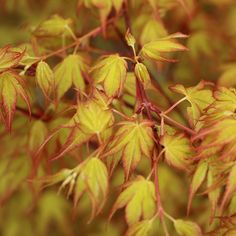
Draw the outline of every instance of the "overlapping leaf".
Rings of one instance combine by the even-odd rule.
[[[133,225],[129,228],[125,234],[125,236],[148,236],[152,228],[153,224],[153,220],[152,219],[150,220],[144,220],[137,223]]]
[[[105,156],[112,155],[121,151],[122,153],[122,162],[124,167],[126,178],[127,179],[132,171],[133,171],[141,159],[141,156],[144,155],[148,157],[152,157],[152,152],[154,145],[153,136],[151,127],[152,123],[148,121],[144,121],[140,122],[136,121],[126,121],[119,124],[121,125],[115,134],[108,147],[108,149]]]
[[[92,210],[91,219],[100,211],[105,201],[108,189],[108,173],[106,167],[102,161],[96,157],[90,157],[73,169],[65,169],[54,175],[45,177],[41,181],[43,186],[47,186],[62,182],[61,186],[59,191],[63,189],[68,185],[68,190],[67,194],[69,197],[72,193],[74,196],[74,201],[75,207],[81,197],[85,192],[89,195],[92,205]]]
[[[20,52],[11,48],[12,47],[8,45],[0,49],[0,72],[2,72],[16,66],[20,63],[21,60],[24,55],[24,51]]]
[[[192,105],[186,109],[189,117],[190,125],[195,126],[199,120],[200,117],[204,110],[205,109],[214,101],[212,91],[209,89],[204,89],[205,85],[204,80],[197,85],[193,87],[186,88],[182,85],[179,84],[174,86],[171,86],[171,90],[177,93],[183,94],[186,98],[186,100]]]
[[[86,74],[87,68],[87,64],[85,58],[81,55],[78,54],[74,55],[70,55],[65,58],[61,63],[56,66],[55,71],[55,84],[57,96],[58,99],[62,97],[68,90],[72,85],[72,84],[79,90],[83,91],[85,88],[84,75]]]
[[[96,83],[102,83],[104,88],[105,93],[110,97],[113,96],[119,96],[123,88],[123,87],[126,77],[127,64],[125,60],[117,54],[114,54],[101,59],[92,69],[92,74],[93,78]]]
[[[191,163],[191,156],[192,158],[194,153],[189,139],[183,134],[182,133],[178,134],[170,135],[166,133],[161,139],[161,143],[164,147],[165,155],[165,159],[167,163],[179,169],[185,170],[189,170],[189,166]]]
[[[151,219],[154,215],[156,211],[155,190],[154,183],[145,179],[141,176],[138,176],[135,180],[126,184],[126,188],[121,193],[117,199],[113,207],[110,217],[110,219],[115,212],[115,211],[121,208],[125,207],[126,220],[129,225],[131,225],[135,224],[141,220],[146,220]]]

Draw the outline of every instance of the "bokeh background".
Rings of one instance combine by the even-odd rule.
[[[194,86],[202,79],[226,86],[236,86],[236,0],[156,0],[152,1],[144,0],[130,0],[129,5],[129,12],[132,28],[132,33],[141,45],[149,41],[154,40],[171,33],[181,32],[190,36],[182,42],[189,48],[188,52],[178,54],[178,63],[160,63],[149,66],[155,85],[159,92],[154,94],[151,90],[149,95],[164,107],[168,106],[175,98],[168,89],[169,84],[181,83],[187,86]],[[104,210],[92,223],[87,224],[90,213],[90,204],[88,198],[84,197],[74,215],[71,199],[66,199],[65,194],[57,194],[58,186],[48,188],[35,197],[31,190],[31,184],[26,180],[30,170],[30,159],[27,150],[30,126],[23,126],[29,122],[27,116],[14,120],[14,128],[12,134],[7,134],[1,123],[0,128],[0,236],[60,236],[64,235],[115,236],[122,235],[126,227],[123,217],[123,211],[119,211],[109,225],[107,221],[107,216],[114,200],[118,193],[118,185],[122,183],[122,172],[119,168],[114,174],[111,184],[111,194]],[[57,14],[67,18],[72,18],[76,35],[82,35],[101,23],[96,9],[77,8],[78,0],[0,0],[0,47],[10,44],[14,46],[24,43],[30,43],[34,40],[32,35],[37,25],[52,15]],[[186,217],[186,205],[188,194],[188,188],[189,178],[163,164],[160,169],[161,192],[163,196],[163,203],[167,211],[179,218]],[[106,37],[100,36],[90,42],[92,47],[104,51],[124,54],[128,51],[121,39],[125,31],[124,21],[120,20],[115,27],[109,26]],[[210,209],[207,199],[203,196],[197,196],[194,200],[190,219],[196,221],[204,228],[210,229],[206,221],[209,217]],[[159,15],[165,27],[160,22],[155,16],[153,5],[158,4]],[[147,164],[143,162],[140,166],[140,174]],[[35,103],[40,107],[40,96]],[[156,233],[162,234],[156,224]],[[170,95],[168,100],[163,94]],[[68,164],[73,166],[73,162]]]

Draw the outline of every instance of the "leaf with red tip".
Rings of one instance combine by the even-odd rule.
[[[20,63],[21,60],[24,55],[24,51],[20,52],[17,51],[12,49],[11,46],[8,45],[0,49],[0,72],[2,72],[16,66]]]
[[[20,77],[12,72],[5,72],[1,74],[0,75],[0,104],[1,104],[3,108],[1,111],[4,122],[7,129],[11,130],[11,128],[13,117],[15,112],[16,106],[17,97],[20,95],[26,103],[28,107],[29,111],[30,114],[30,109],[29,100],[28,96],[22,86],[22,82]]]

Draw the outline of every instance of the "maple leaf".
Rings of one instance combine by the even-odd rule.
[[[85,84],[83,76],[84,75],[86,74],[87,66],[87,65],[86,61],[82,55],[77,54],[75,55],[70,55],[65,58],[61,63],[56,66],[54,70],[55,80],[55,85],[57,96],[59,100],[65,93],[72,85],[72,84],[78,89],[82,91],[85,89]]]
[[[174,226],[178,235],[183,236],[202,236],[203,234],[199,226],[195,223],[190,221],[186,221],[179,219],[174,221]]]
[[[96,65],[92,68],[92,78],[93,76],[95,82],[98,83],[102,83],[104,88],[105,93],[106,93],[108,97],[119,96],[123,88],[123,87],[126,77],[127,64],[125,60],[117,54],[113,54],[115,55],[110,55],[100,59]]]
[[[205,85],[205,81],[201,81],[199,84],[193,87],[186,88],[182,85],[178,84],[170,87],[171,90],[177,93],[183,94],[188,102],[192,105],[186,109],[189,117],[189,121],[192,126],[195,127],[200,117],[204,111],[214,100],[212,91],[209,89],[204,89]]]
[[[120,123],[121,127],[120,126],[110,143],[107,151],[104,155],[106,156],[113,155],[118,152],[122,151],[122,160],[125,172],[126,179],[128,179],[130,174],[135,168],[141,159],[142,154],[148,157],[152,157],[152,152],[154,145],[154,141],[153,134],[151,126],[152,122],[144,120],[140,122],[136,121],[126,121]]]
[[[11,128],[12,122],[16,107],[17,97],[20,95],[27,105],[29,112],[30,113],[31,113],[28,96],[23,88],[23,83],[22,79],[18,75],[13,72],[9,71],[10,72],[4,72],[0,74],[0,104],[2,108],[0,113],[3,120],[7,129],[11,130]]]
[[[114,204],[114,205],[111,212],[110,217],[111,218],[117,209],[125,207],[125,211],[126,219],[127,223],[130,225],[136,224],[140,219],[145,220],[151,219],[154,215],[156,211],[155,190],[154,183],[145,179],[141,176],[138,176],[134,181],[130,182],[128,182],[125,186],[125,188],[121,193]]]
[[[62,35],[66,36],[70,36],[75,37],[73,32],[71,28],[72,22],[72,20],[70,19],[65,19],[58,15],[53,15],[48,19],[44,21],[37,27],[33,33],[35,36],[40,37],[48,37],[62,36]]]
[[[218,83],[220,86],[233,87],[236,85],[235,79],[236,75],[236,64],[231,64],[227,66],[225,66],[223,74],[222,74],[218,80]]]
[[[173,39],[178,38],[186,38],[187,36],[183,34],[179,33],[175,33],[166,37],[144,44],[140,52],[140,55],[145,58],[152,59],[158,61],[165,61],[172,62],[176,61],[172,59],[168,59],[162,56],[164,54],[168,52],[184,51],[188,49],[184,46],[178,43]]]
[[[7,45],[5,47],[1,48],[0,49],[0,73],[2,72],[10,69],[17,66],[20,62],[22,59],[24,55],[24,51],[20,51],[14,50],[11,46]]]
[[[68,188],[67,197],[74,193],[74,205],[76,206],[79,200],[86,191],[92,203],[92,211],[90,221],[92,220],[95,215],[99,213],[102,208],[105,201],[108,189],[108,174],[107,169],[105,165],[101,160],[96,157],[89,157],[73,169],[65,169],[56,174],[51,176],[47,176],[39,180],[43,185],[44,187],[56,184],[62,182],[59,191],[63,190],[68,184]]]
[[[185,170],[189,170],[189,164],[191,164],[191,158],[194,154],[193,149],[189,140],[183,133],[178,134],[170,135],[166,133],[162,137],[160,142],[164,147],[165,157],[165,161],[166,159],[167,163],[179,169]]]

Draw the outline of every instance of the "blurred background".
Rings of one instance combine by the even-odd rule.
[[[188,40],[183,40],[183,44],[188,47],[189,51],[177,54],[178,63],[160,63],[148,65],[159,93],[155,94],[150,91],[153,100],[160,102],[163,107],[167,107],[169,101],[162,97],[161,93],[170,94],[168,86],[174,83],[181,83],[187,86],[196,85],[200,80],[205,80],[229,87],[236,87],[236,0],[129,0],[129,12],[132,29],[132,33],[141,45],[169,34],[179,32],[189,35]],[[123,210],[116,213],[111,223],[107,225],[107,218],[110,209],[118,193],[118,185],[122,183],[123,177],[121,168],[117,169],[112,179],[111,188],[111,195],[102,213],[92,223],[87,224],[90,213],[90,203],[86,196],[82,199],[75,214],[72,208],[72,201],[66,199],[65,194],[57,194],[58,186],[48,188],[36,197],[32,194],[31,185],[27,180],[30,169],[30,159],[27,151],[29,127],[22,128],[28,121],[27,116],[14,121],[14,130],[12,134],[7,134],[0,126],[0,236],[63,236],[83,235],[96,236],[117,236],[122,234],[126,228],[126,224],[123,218]],[[32,34],[39,24],[54,14],[73,19],[73,27],[76,35],[82,35],[100,24],[98,10],[84,6],[78,8],[78,0],[0,0],[0,47],[10,44],[14,46],[33,42]],[[161,193],[164,197],[163,201],[167,211],[173,216],[181,218],[186,216],[186,205],[188,194],[187,184],[189,180],[181,173],[163,164],[160,168]],[[93,48],[109,52],[118,52],[123,55],[128,51],[121,39],[126,30],[123,20],[118,20],[115,27],[111,26],[107,30],[106,37],[100,36],[90,42]],[[208,201],[202,196],[194,197],[191,219],[197,221],[204,229],[211,230],[206,221],[209,217],[210,211]],[[159,229],[158,222],[155,229],[159,236],[164,234]],[[141,174],[147,165],[147,164],[139,165]],[[172,94],[169,99],[174,99]],[[174,230],[171,236],[175,235]],[[173,225],[169,225],[170,230]]]

